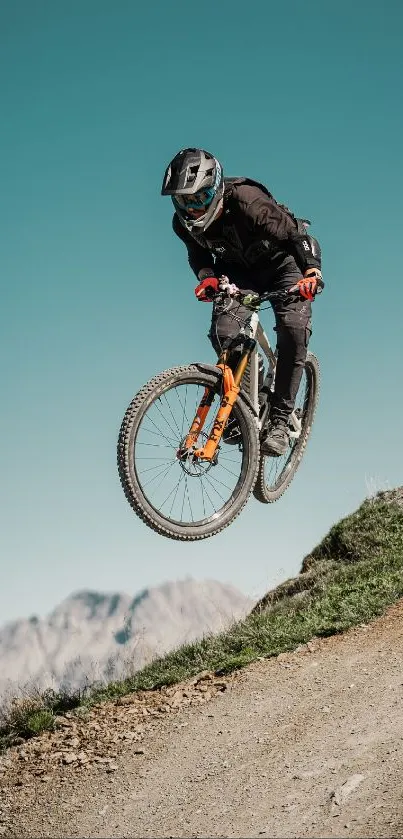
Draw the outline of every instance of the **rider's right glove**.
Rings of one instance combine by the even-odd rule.
[[[218,292],[219,288],[219,282],[217,278],[213,276],[205,278],[201,281],[195,289],[195,294],[198,300],[202,302],[212,302],[216,293]]]

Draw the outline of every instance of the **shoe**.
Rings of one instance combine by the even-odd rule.
[[[222,439],[226,444],[232,445],[236,445],[240,443],[242,439],[240,428],[238,422],[234,417],[230,417],[226,426],[223,432]]]
[[[287,421],[282,418],[276,418],[271,423],[267,435],[261,445],[261,450],[262,454],[276,457],[284,455],[288,450],[290,440]]]

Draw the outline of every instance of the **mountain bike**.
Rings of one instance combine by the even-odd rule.
[[[289,486],[299,466],[310,434],[319,392],[319,363],[315,355],[308,353],[295,405],[288,424],[289,446],[285,455],[278,457],[264,455],[259,448],[269,420],[272,395],[274,391],[277,357],[260,322],[259,311],[266,300],[284,299],[297,288],[260,295],[243,293],[226,278],[221,278],[217,301],[224,304],[226,299],[236,298],[250,311],[250,316],[242,323],[236,337],[224,341],[216,365],[198,362],[165,370],[144,385],[130,403],[122,421],[117,446],[118,472],[126,498],[136,514],[157,533],[178,540],[200,540],[219,533],[237,517],[252,494],[261,503],[275,502]]]

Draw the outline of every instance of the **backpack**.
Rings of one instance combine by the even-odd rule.
[[[259,188],[297,224],[297,234],[308,239],[311,249],[312,254],[321,264],[321,248],[318,240],[307,232],[307,230],[311,223],[311,221],[307,219],[298,217],[284,204],[277,201],[277,200],[264,184],[252,179],[245,177],[233,178],[225,178],[225,184],[231,186],[233,184],[245,184],[255,186]]]
[[[296,217],[295,215],[288,206],[278,201],[263,183],[247,177],[230,177],[224,179],[226,185],[232,186],[233,185],[240,185],[244,184],[258,187],[279,207],[290,217],[296,222],[298,229],[298,233],[302,235],[306,235],[307,229],[312,222],[308,219]]]

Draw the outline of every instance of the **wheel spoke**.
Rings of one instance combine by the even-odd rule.
[[[194,520],[192,508],[191,502],[189,494],[189,491],[187,477],[185,477],[185,481],[186,493],[188,501],[190,512],[191,518],[193,522]]]
[[[183,513],[185,498],[185,493],[184,491],[183,496],[182,502],[181,513],[180,520],[183,521]],[[186,487],[186,474],[185,476],[185,489]]]
[[[170,511],[170,515],[172,512],[173,506],[175,502],[177,493],[179,488],[179,486],[182,480],[184,480],[184,473],[182,472],[176,485],[169,493],[165,500],[160,504],[161,510],[174,492],[174,495],[171,506]]]
[[[167,404],[168,409],[171,415],[178,434],[180,439],[182,435],[181,436],[181,432],[171,408],[169,404],[167,399],[166,394],[163,394],[164,399]]]
[[[222,464],[221,463],[221,467],[227,472],[235,477],[237,477],[236,473],[232,472],[229,468]]]
[[[187,423],[186,406],[188,390],[188,388],[186,385],[185,396],[185,400],[184,405],[182,405],[178,387],[175,391],[180,404],[182,409],[182,420],[181,435],[181,439],[183,438],[184,434],[183,435],[185,420]]]
[[[204,483],[205,482],[201,481],[201,484],[206,495],[209,501],[214,512],[214,514],[217,510],[216,511],[216,506],[211,499],[206,486],[205,488]]]
[[[136,460],[137,462],[141,460],[145,460],[148,462],[154,460],[158,460],[161,464],[162,458],[160,457],[148,457],[142,456],[144,457],[138,457],[137,455]],[[163,461],[164,463],[169,462],[167,461]]]
[[[163,463],[159,462],[158,465],[153,466],[142,470],[139,470],[138,475],[143,475],[151,471],[155,471],[157,469],[161,469],[162,467],[162,471],[164,471],[164,467],[168,462],[170,466],[174,465],[174,461],[164,461]]]
[[[214,491],[218,494],[223,501],[224,499],[224,498],[221,494],[216,488],[207,475],[205,478],[205,479]]]
[[[229,490],[231,490],[231,487],[230,487],[222,481],[221,481],[216,477],[215,476],[210,479],[211,484],[214,481],[219,484],[225,488]]]
[[[158,427],[154,421],[149,416],[148,415],[147,420],[152,423],[157,430],[157,432],[154,432],[146,428],[144,429],[143,430],[150,434],[154,434],[154,435],[159,437],[159,438],[163,437],[167,442],[170,446],[175,445],[176,445],[175,441],[169,440],[169,438],[164,435],[158,428]]]
[[[170,464],[166,469],[164,469],[159,473],[153,476],[152,476],[150,480],[143,484],[143,487],[145,487],[151,483],[157,478],[163,475],[165,477],[174,464],[174,463]],[[146,470],[144,471],[148,471],[150,470]]]
[[[175,438],[176,433],[178,433],[179,435],[179,430],[177,430],[177,432],[173,429],[168,421],[164,415],[159,405],[158,406],[158,401],[160,401],[160,397],[155,403],[155,407],[158,411],[163,419],[166,423],[169,429],[172,433]],[[179,442],[179,438],[178,436],[178,440]]]
[[[171,443],[169,446],[155,443],[150,443],[142,442],[138,445],[144,446],[158,448],[171,448],[174,443]],[[150,432],[153,433],[155,432]]]
[[[202,480],[201,481],[200,483],[201,485],[202,501],[203,505],[203,509],[204,517],[206,517],[205,500],[205,495],[204,484]]]

